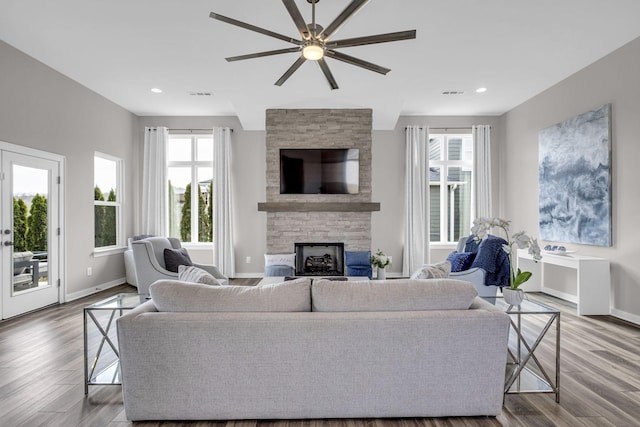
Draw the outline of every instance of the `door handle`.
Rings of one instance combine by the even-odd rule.
[[[5,241],[4,244],[4,246],[12,246],[15,244],[11,241]]]

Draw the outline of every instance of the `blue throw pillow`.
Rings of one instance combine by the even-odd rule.
[[[451,272],[458,272],[463,271],[469,269],[476,255],[475,253],[469,252],[461,252],[461,253],[454,251],[446,258],[451,264]]]
[[[371,251],[346,251],[345,256],[346,254],[346,262],[347,266],[359,265],[363,265],[368,266],[372,264],[370,259],[371,255]]]

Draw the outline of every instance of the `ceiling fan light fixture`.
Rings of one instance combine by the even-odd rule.
[[[302,48],[302,54],[304,58],[308,60],[317,61],[323,58],[324,54],[324,50],[323,46],[319,43],[315,42],[309,42]]]

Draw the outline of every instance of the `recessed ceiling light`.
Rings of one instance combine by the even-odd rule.
[[[487,91],[487,88],[485,87],[481,87],[475,90],[477,91],[475,92],[479,93],[483,93]]]
[[[161,89],[157,88],[153,88],[150,90],[154,93],[162,93],[163,91]]]

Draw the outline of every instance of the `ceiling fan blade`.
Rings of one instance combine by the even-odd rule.
[[[275,81],[275,85],[280,86],[285,83],[288,78],[307,60],[302,56],[300,56],[294,63],[280,78],[276,83]]]
[[[332,41],[326,44],[328,48],[339,48],[357,46],[381,43],[391,42],[416,38],[416,30],[405,31],[366,36]]]
[[[209,17],[217,20],[262,34],[295,44],[300,45],[302,44],[302,41],[294,39],[288,36],[277,33],[240,21],[212,12],[211,12]]]
[[[324,60],[323,58],[317,61],[329,84],[332,90],[338,89],[339,87],[328,65]]]
[[[289,53],[299,52],[301,48],[297,47],[293,47],[291,48],[283,49],[268,51],[231,57],[225,58],[228,62],[257,58],[269,56],[282,54]]]
[[[391,70],[387,68],[347,55],[331,50],[327,50],[325,55],[334,59],[353,65],[357,66],[385,75]]]
[[[308,37],[309,31],[307,25],[301,13],[294,0],[282,0],[286,8],[299,31],[302,39]]]
[[[340,14],[328,27],[324,29],[323,34],[324,39],[330,38],[346,21],[348,19],[364,6],[369,0],[353,0]]]

